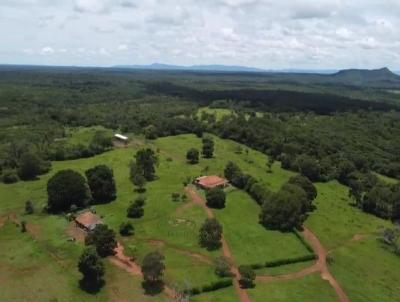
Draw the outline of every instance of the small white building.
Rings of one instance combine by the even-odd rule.
[[[119,134],[115,134],[114,137],[115,138],[121,141],[126,142],[127,142],[129,138],[126,136]]]

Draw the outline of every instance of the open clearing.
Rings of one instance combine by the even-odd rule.
[[[83,246],[79,243],[68,242],[67,230],[69,222],[62,216],[48,215],[40,212],[47,200],[46,187],[47,180],[56,172],[63,169],[73,169],[82,172],[99,164],[105,164],[113,168],[117,189],[117,200],[109,204],[93,206],[108,225],[117,230],[121,222],[127,221],[126,208],[137,195],[129,179],[129,164],[138,147],[130,147],[113,150],[91,158],[59,162],[54,162],[51,172],[36,181],[18,183],[11,185],[0,184],[0,217],[6,217],[15,212],[19,220],[26,220],[32,232],[23,234],[12,222],[2,219],[0,234],[0,291],[7,300],[50,301],[56,299],[60,301],[131,301],[133,296],[141,301],[169,301],[167,295],[144,296],[140,280],[106,260],[106,286],[95,296],[84,293],[78,286],[79,274],[76,265]],[[201,159],[198,165],[188,165],[185,158],[186,152],[191,147],[201,148],[201,140],[193,135],[181,135],[148,142],[137,139],[142,144],[151,146],[159,152],[160,164],[157,170],[158,179],[148,184],[144,218],[132,220],[135,228],[135,236],[117,239],[124,245],[126,255],[135,255],[139,264],[148,251],[160,250],[166,257],[166,283],[179,288],[204,285],[217,280],[211,261],[221,255],[223,250],[209,252],[198,245],[198,231],[207,214],[201,207],[191,204],[190,198],[185,202],[173,202],[170,197],[173,192],[186,193],[182,183],[186,178],[206,174],[222,174],[227,161],[234,161],[245,171],[258,179],[272,190],[277,191],[294,173],[280,169],[280,162],[274,163],[271,174],[266,172],[267,156],[231,141],[215,138],[215,157],[211,159]],[[306,222],[306,226],[316,235],[334,261],[328,268],[352,301],[393,301],[400,296],[400,290],[394,280],[400,280],[400,272],[392,268],[398,266],[399,259],[380,247],[376,239],[377,232],[391,223],[361,212],[350,205],[347,195],[347,188],[334,182],[318,185],[317,208]],[[307,255],[310,253],[294,234],[269,231],[258,225],[259,206],[244,192],[229,188],[225,210],[212,210],[223,226],[225,239],[236,265],[257,263]],[[255,288],[246,291],[252,301],[338,301],[335,290],[316,273],[295,280],[262,282],[258,280]],[[240,301],[234,286],[193,297],[193,301]],[[308,262],[257,271],[259,275],[273,276],[297,272],[316,263]],[[32,199],[37,213],[28,216],[24,215],[24,202]],[[367,235],[356,242],[351,239],[360,234]],[[365,287],[366,283],[374,285]]]

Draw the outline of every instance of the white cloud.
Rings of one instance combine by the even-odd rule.
[[[44,55],[53,54],[55,51],[52,47],[48,46],[44,47],[40,50],[40,52],[43,56]]]
[[[48,62],[60,64],[88,65],[143,64],[155,62],[164,62],[176,64],[246,64],[268,68],[329,68],[358,66],[373,67],[386,65],[399,70],[400,36],[400,0],[394,0],[202,0],[145,0],[0,0],[0,35],[6,43],[0,44],[0,63],[13,63],[26,62],[35,63]]]
[[[128,50],[128,46],[125,44],[121,44],[116,48],[120,51],[124,51]]]

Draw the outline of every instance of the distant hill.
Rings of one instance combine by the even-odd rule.
[[[382,68],[380,69],[371,70],[361,69],[354,69],[342,70],[331,76],[333,78],[342,82],[346,82],[354,84],[367,84],[372,82],[376,83],[380,82],[381,83],[400,83],[400,76],[394,73],[387,68]]]

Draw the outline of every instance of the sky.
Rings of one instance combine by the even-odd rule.
[[[242,65],[271,69],[316,69],[373,68],[388,67],[394,70],[400,70],[400,0],[179,0],[0,0],[0,64],[74,65],[85,66],[107,66],[133,64],[149,64],[155,62],[184,65],[209,64]]]

